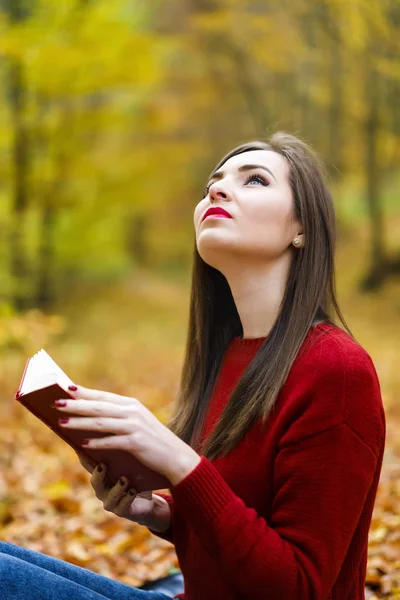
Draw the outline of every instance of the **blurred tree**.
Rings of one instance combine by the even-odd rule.
[[[49,154],[52,154],[53,170],[53,175],[47,186],[43,189],[40,199],[40,219],[38,225],[38,247],[37,256],[35,305],[44,310],[51,309],[55,298],[56,260],[56,230],[57,218],[63,199],[63,191],[67,185],[68,177],[68,168],[70,161],[67,142],[71,129],[71,114],[65,110],[60,110],[59,121],[53,142],[55,147],[52,152],[48,149]],[[49,108],[43,96],[39,101],[39,110],[42,115]],[[43,129],[39,120],[38,131],[45,137]],[[43,147],[47,141],[41,140]]]
[[[280,128],[302,136],[320,152],[328,165],[335,190],[355,183],[355,195],[364,189],[366,216],[371,224],[371,253],[362,289],[378,286],[397,269],[396,257],[386,256],[383,201],[386,181],[393,177],[399,158],[399,120],[397,106],[399,79],[399,18],[395,0],[357,0],[350,4],[338,0],[288,1],[225,0],[157,1],[150,5],[140,1],[66,0],[62,3],[51,0],[29,3],[29,14],[19,2],[0,0],[0,53],[11,64],[23,65],[5,80],[16,133],[12,140],[8,124],[0,123],[2,146],[13,150],[14,173],[4,172],[13,191],[13,205],[2,209],[5,223],[12,214],[18,226],[10,244],[10,271],[31,284],[29,291],[20,284],[15,285],[25,301],[49,307],[71,278],[101,277],[109,273],[120,273],[138,263],[150,265],[163,264],[185,253],[192,238],[192,213],[212,164],[229,148],[251,138],[262,138]],[[339,219],[349,208],[339,205]]]
[[[370,237],[371,243],[368,269],[361,282],[360,286],[363,291],[378,289],[389,276],[400,273],[400,256],[395,258],[387,255],[384,222],[384,212],[382,191],[387,168],[392,158],[388,152],[385,138],[390,135],[388,124],[387,114],[392,107],[388,105],[386,97],[387,78],[379,69],[380,61],[390,60],[393,42],[391,36],[396,34],[393,28],[394,23],[390,10],[390,3],[385,4],[375,1],[370,5],[370,11],[365,13],[365,34],[362,46],[365,85],[364,92],[366,103],[366,114],[364,122],[366,194],[366,198],[370,220]]]
[[[27,100],[27,76],[23,59],[20,53],[8,56],[8,76],[6,85],[8,94],[13,131],[12,153],[13,183],[13,211],[10,229],[8,238],[10,251],[10,266],[12,287],[11,298],[12,305],[19,310],[26,308],[29,304],[28,275],[29,271],[24,240],[26,233],[25,229],[28,204],[29,152],[29,136],[25,116]],[[3,0],[0,6],[6,13],[11,23],[16,27],[28,17],[27,3],[22,0]]]

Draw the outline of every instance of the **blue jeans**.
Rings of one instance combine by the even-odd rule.
[[[5,600],[131,600],[171,600],[167,595],[157,592],[141,590],[114,580],[91,571],[87,569],[47,555],[6,542],[0,540],[0,599]]]

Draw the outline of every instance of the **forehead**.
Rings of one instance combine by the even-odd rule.
[[[288,165],[286,160],[282,155],[270,150],[251,150],[229,158],[218,170],[229,172],[234,171],[242,165],[251,164],[258,164],[266,167],[270,169],[278,181],[288,177]]]

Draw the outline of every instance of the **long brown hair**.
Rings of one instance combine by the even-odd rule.
[[[336,299],[334,261],[336,234],[334,206],[325,178],[325,169],[315,152],[303,140],[284,132],[276,132],[266,142],[256,141],[240,145],[224,156],[212,172],[219,168],[231,157],[253,150],[271,150],[283,156],[288,161],[295,216],[303,226],[305,246],[295,250],[280,311],[275,323],[239,380],[217,423],[202,448],[198,448],[209,399],[212,393],[225,351],[234,336],[243,337],[242,325],[227,281],[221,272],[207,264],[199,255],[195,240],[187,340],[179,389],[174,414],[169,418],[168,426],[176,435],[210,460],[227,453],[239,442],[256,419],[261,418],[264,423],[273,408],[278,394],[285,381],[314,320],[323,321],[337,326],[331,315],[334,309],[347,332],[353,337],[341,313]]]

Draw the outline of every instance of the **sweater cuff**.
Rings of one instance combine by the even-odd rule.
[[[179,505],[179,512],[185,513],[192,521],[195,514],[200,516],[200,520],[205,518],[212,521],[218,517],[224,510],[228,503],[237,498],[233,492],[218,471],[208,459],[202,456],[200,462],[196,466],[184,479],[174,486],[170,488],[171,493],[177,508]]]

